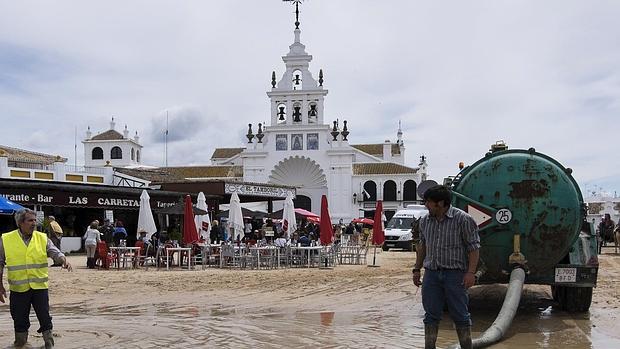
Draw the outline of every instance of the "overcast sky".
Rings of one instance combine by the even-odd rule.
[[[504,139],[512,149],[533,147],[572,168],[583,190],[591,191],[596,185],[620,194],[620,11],[620,1],[444,1],[308,0],[301,5],[301,40],[314,58],[309,69],[317,76],[319,68],[325,72],[326,120],[348,119],[351,143],[381,143],[386,139],[395,140],[399,119],[402,123],[408,166],[417,166],[421,154],[427,155],[431,177],[437,180],[456,173],[459,160],[469,164],[483,156],[493,142]],[[215,147],[243,147],[248,123],[268,122],[270,109],[267,95],[272,70],[280,77],[285,68],[281,59],[293,41],[293,7],[279,0],[203,1],[24,1],[0,0],[0,118],[2,122],[0,144],[67,157],[74,163],[74,134],[77,127],[79,141],[84,138],[87,125],[96,133],[107,130],[112,115],[120,132],[126,123],[132,135],[137,129],[144,147],[143,162],[158,166],[164,164],[163,139],[166,112],[170,114],[169,165],[207,164]],[[83,146],[78,143],[78,164],[83,164]]]

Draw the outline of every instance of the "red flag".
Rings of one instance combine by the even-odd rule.
[[[321,201],[320,229],[320,240],[322,245],[328,245],[332,243],[334,234],[328,209],[327,197],[323,194]]]
[[[378,199],[376,206],[373,225],[373,236],[372,240],[373,244],[377,246],[383,244],[385,240],[384,230],[383,225],[383,220],[382,218],[383,214],[382,201]]]
[[[184,245],[188,245],[193,243],[199,241],[199,237],[197,231],[195,222],[194,217],[192,204],[191,197],[187,195],[184,202],[184,212],[183,241]]]

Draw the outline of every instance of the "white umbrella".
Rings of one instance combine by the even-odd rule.
[[[285,234],[287,239],[290,239],[291,233],[293,233],[297,228],[293,198],[292,193],[289,193],[286,198],[284,202],[283,215],[283,231]]]
[[[200,237],[204,239],[208,243],[210,243],[210,233],[211,223],[209,215],[205,214],[206,215],[196,215],[195,218],[196,227]],[[205,211],[208,211],[208,207],[207,205],[205,196],[203,192],[200,192],[198,196],[197,203],[196,207]]]
[[[150,198],[146,190],[143,191],[140,197],[140,204],[138,221],[137,228],[137,239],[140,239],[139,232],[147,232],[147,238],[150,239],[153,234],[157,231],[150,205]]]
[[[231,195],[229,212],[228,223],[229,230],[231,233],[230,241],[235,241],[238,236],[239,240],[244,238],[244,221],[241,206],[240,200],[236,192]]]

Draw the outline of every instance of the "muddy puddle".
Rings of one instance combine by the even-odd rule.
[[[83,306],[54,308],[53,313],[57,336],[57,348],[197,348],[201,347],[254,348],[423,348],[422,308],[417,302],[405,301],[400,305],[387,306],[383,309],[357,311],[283,312],[275,308],[239,308],[223,304],[214,304],[206,306],[178,305],[171,303],[161,303],[145,306],[119,306],[97,307]],[[552,300],[541,298],[539,294],[526,294],[516,318],[504,341],[493,348],[560,348],[564,349],[605,348],[620,348],[620,340],[605,332],[605,325],[599,330],[598,322],[608,324],[616,319],[615,309],[594,309],[588,314],[573,315],[556,310]],[[483,293],[472,298],[471,305],[474,312],[474,332],[480,333],[494,321],[496,303],[502,302]],[[441,325],[438,347],[445,348],[455,342],[455,335],[447,315]],[[0,319],[3,337],[0,348],[10,348],[12,321],[6,312]],[[34,333],[30,341],[34,344],[42,343],[40,336]],[[36,319],[33,315],[31,320],[35,329]]]
[[[381,269],[362,266],[340,266],[331,270],[292,269],[260,271],[241,271],[216,269],[170,272],[149,270],[101,271],[78,268],[71,273],[50,269],[50,300],[58,348],[375,348],[423,348],[423,335],[421,293],[411,283],[410,272],[414,253],[388,253],[378,254]],[[570,349],[620,349],[620,255],[601,255],[598,284],[589,313],[571,314],[561,311],[551,298],[548,286],[526,285],[515,320],[502,342],[492,347],[503,349],[551,348]],[[501,306],[506,290],[506,285],[474,286],[470,292],[470,308],[474,322],[474,335],[478,335],[492,324]],[[13,328],[8,305],[0,303],[0,349],[12,347]],[[446,348],[456,342],[456,335],[446,314],[440,328],[438,348]],[[43,339],[35,333],[38,323],[33,311],[30,342],[40,348]],[[83,256],[69,257],[74,265],[84,264]]]

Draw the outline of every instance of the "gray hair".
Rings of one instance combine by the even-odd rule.
[[[21,224],[22,223],[26,220],[26,215],[30,214],[36,217],[36,212],[30,209],[26,208],[19,210],[15,213],[15,221],[17,225]]]

